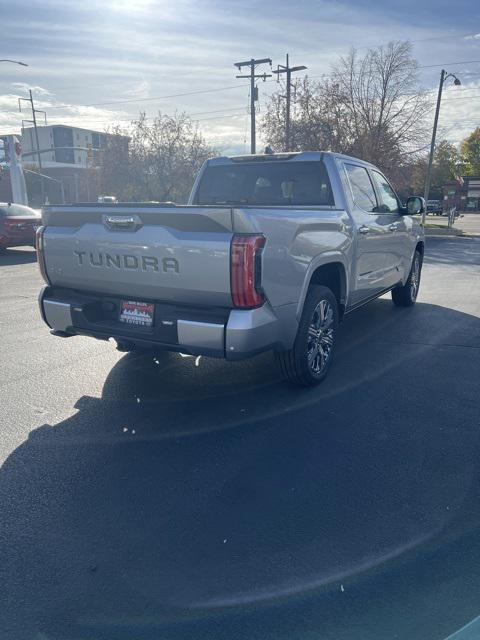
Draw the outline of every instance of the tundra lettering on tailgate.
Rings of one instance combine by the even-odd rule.
[[[160,260],[153,256],[139,256],[127,254],[113,254],[94,252],[75,251],[73,252],[76,257],[80,266],[88,264],[93,267],[110,268],[122,270],[139,270],[146,271],[151,270],[158,273],[161,270],[166,273],[179,273],[179,262],[174,258],[168,257]]]

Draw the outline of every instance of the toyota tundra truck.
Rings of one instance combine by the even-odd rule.
[[[417,300],[424,250],[424,230],[415,215],[424,212],[425,202],[421,197],[410,197],[403,206],[385,175],[373,165],[355,158],[328,152],[301,152],[214,158],[207,161],[198,175],[187,205],[134,203],[88,204],[45,207],[42,226],[37,233],[38,264],[46,284],[39,295],[40,314],[55,336],[85,335],[105,341],[113,337],[121,351],[149,348],[238,360],[273,349],[285,378],[304,387],[321,383],[331,366],[339,322],[347,314],[390,290],[395,305],[409,307]]]

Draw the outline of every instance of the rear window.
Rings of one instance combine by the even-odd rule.
[[[24,217],[37,215],[37,212],[29,207],[21,205],[15,204],[0,206],[0,216],[20,216]]]
[[[240,205],[304,206],[309,205],[330,206],[334,204],[329,178],[323,162],[317,161],[274,161],[270,162],[242,162],[242,164],[234,164],[207,166],[201,179],[196,197],[196,204],[205,205],[217,204]]]

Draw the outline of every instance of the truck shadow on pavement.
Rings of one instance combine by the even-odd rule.
[[[126,354],[105,380],[102,399],[80,397],[74,415],[58,424],[39,427],[11,454],[0,471],[1,554],[0,571],[0,636],[7,638],[131,638],[135,628],[138,638],[180,637],[214,637],[198,628],[189,636],[182,625],[228,606],[258,605],[342,581],[393,558],[439,534],[468,513],[469,527],[480,515],[476,497],[479,446],[478,401],[480,319],[449,309],[419,302],[413,310],[395,309],[383,298],[344,320],[336,362],[327,381],[319,389],[295,390],[279,380],[270,353],[234,366],[216,360],[184,358],[178,355]],[[215,638],[232,637],[217,630]],[[177,637],[174,622],[182,620]]]

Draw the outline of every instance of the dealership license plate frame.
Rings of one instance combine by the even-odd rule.
[[[154,324],[155,305],[152,303],[141,301],[127,300],[121,300],[120,305],[119,321],[127,326],[147,328],[153,328]]]

